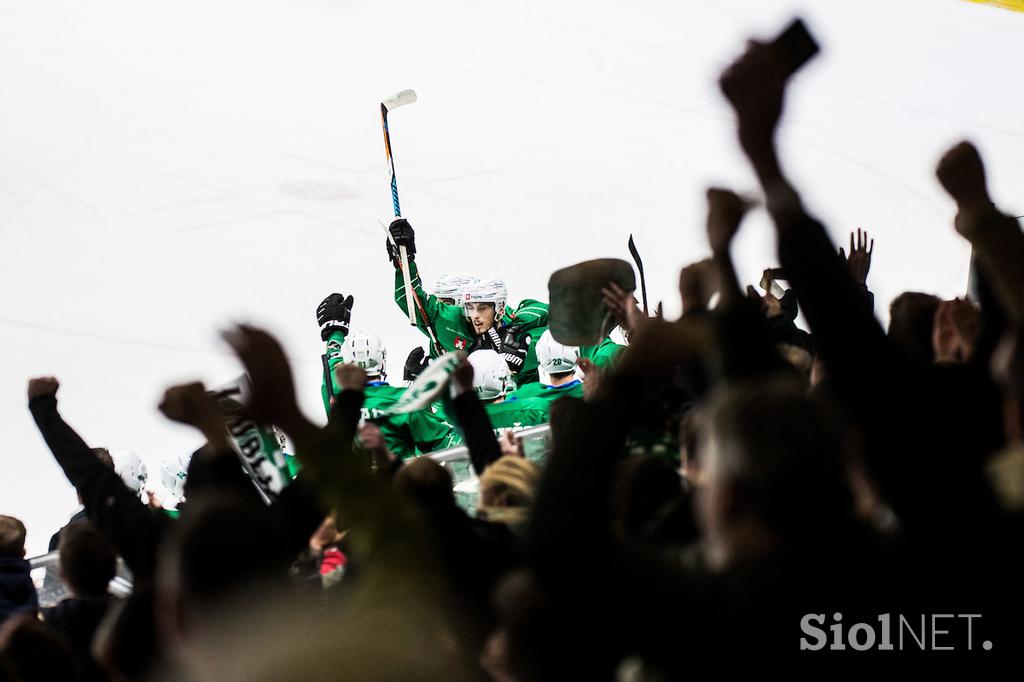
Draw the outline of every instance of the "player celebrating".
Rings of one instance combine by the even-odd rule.
[[[419,302],[413,301],[417,319],[417,326],[429,336],[431,330],[438,343],[431,342],[431,357],[457,350],[470,351],[487,348],[499,353],[522,382],[536,381],[536,357],[531,347],[532,340],[540,336],[547,324],[548,305],[531,299],[524,299],[514,311],[507,309],[507,288],[501,280],[478,280],[467,284],[463,291],[461,305],[447,305],[434,295],[426,296],[415,260],[415,233],[406,219],[396,219],[389,227],[395,246],[389,239],[386,244],[388,255],[396,269],[395,282],[395,300],[399,307],[408,315],[408,304],[397,248],[405,246],[409,257],[412,289]]]
[[[483,349],[470,354],[468,360],[473,369],[473,388],[483,405],[497,436],[506,431],[514,431],[546,423],[548,419],[547,402],[536,399],[513,399],[510,394],[515,390],[515,385],[510,369],[504,359],[493,350]],[[453,447],[462,444],[462,434],[454,430],[445,447]]]
[[[576,376],[576,367],[581,356],[580,348],[561,344],[555,341],[549,329],[545,331],[535,345],[538,364],[542,380],[546,375],[547,383],[541,381],[524,384],[508,395],[508,399],[539,399],[550,402],[566,395],[579,398],[583,398],[583,388],[581,380]]]
[[[437,448],[452,430],[451,424],[433,414],[414,413],[385,417],[383,412],[401,397],[405,389],[389,385],[386,381],[386,349],[380,337],[372,333],[357,331],[349,337],[349,326],[354,297],[333,293],[322,301],[317,310],[317,318],[321,331],[321,338],[327,345],[324,360],[325,369],[321,393],[325,409],[329,413],[335,397],[341,389],[334,372],[339,365],[346,362],[360,366],[367,375],[361,419],[380,423],[382,432],[391,451],[404,458],[412,456],[418,452],[428,452]]]

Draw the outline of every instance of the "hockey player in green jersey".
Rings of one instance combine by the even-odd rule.
[[[547,326],[548,305],[531,299],[524,299],[515,310],[507,310],[507,288],[502,280],[473,280],[464,287],[461,294],[461,305],[447,305],[437,295],[426,295],[415,260],[415,233],[406,219],[396,219],[389,228],[396,247],[405,246],[409,257],[411,286],[423,310],[413,301],[418,326],[431,339],[430,357],[457,350],[472,351],[483,348],[495,350],[503,357],[521,382],[535,381],[537,377],[536,358],[531,346]],[[389,258],[395,266],[395,300],[401,310],[408,315],[405,285],[395,247],[389,239],[386,244]]]
[[[554,340],[550,330],[546,330],[535,345],[542,381],[521,385],[506,398],[515,400],[538,399],[549,403],[563,396],[583,398],[583,385],[576,375],[576,367],[581,354],[579,348],[560,344]],[[547,381],[542,380],[546,377]]]
[[[516,388],[507,364],[494,350],[484,349],[470,354],[467,359],[473,368],[473,385],[478,397],[484,404],[486,413],[497,436],[506,431],[515,431],[546,423],[548,419],[547,401],[535,398],[517,399],[508,395]],[[462,444],[462,434],[456,429],[449,438],[446,447],[453,447]]]
[[[361,420],[377,423],[380,427],[388,448],[396,455],[404,459],[435,450],[443,446],[454,427],[430,409],[389,416],[386,411],[402,397],[406,389],[389,385],[386,381],[386,351],[380,338],[375,334],[357,331],[347,338],[342,349],[342,359],[363,369],[367,375],[367,381],[364,387],[364,401],[361,410]],[[338,384],[332,368],[332,381]]]
[[[443,418],[427,412],[388,416],[383,412],[400,399],[406,389],[389,385],[386,381],[386,349],[380,338],[373,333],[357,332],[348,336],[353,297],[334,293],[327,297],[317,309],[318,322],[321,328],[321,337],[327,344],[324,360],[325,369],[322,386],[322,394],[325,410],[329,414],[334,398],[342,390],[334,372],[339,365],[346,362],[360,366],[368,375],[362,411],[362,419],[379,423],[388,446],[396,455],[406,458],[421,452],[430,452],[443,444],[453,427]]]

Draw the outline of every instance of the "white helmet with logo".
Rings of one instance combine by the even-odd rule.
[[[444,275],[435,283],[431,293],[436,297],[440,299],[451,299],[457,303],[461,301],[462,295],[466,288],[471,285],[478,279],[475,276],[454,274],[450,275]]]
[[[176,502],[184,499],[184,487],[187,476],[187,472],[191,457],[191,454],[185,454],[174,457],[171,457],[163,461],[161,465],[161,482]],[[166,502],[171,503],[170,499]]]
[[[137,494],[141,494],[145,486],[148,476],[147,468],[144,462],[136,452],[128,450],[111,450],[110,454],[113,462],[115,471],[120,477],[127,487]]]
[[[489,349],[481,349],[469,354],[468,359],[474,370],[473,387],[481,400],[491,400],[505,395],[517,388],[511,376],[511,371],[506,362],[496,351]]]
[[[368,376],[383,379],[386,375],[385,367],[386,359],[386,350],[380,337],[375,334],[368,332],[357,331],[347,336],[342,352],[343,359],[347,363],[354,364],[364,369]]]
[[[559,343],[554,339],[550,330],[545,330],[536,345],[536,354],[539,369],[548,374],[562,374],[574,371],[579,359],[579,348],[575,346],[566,346]]]
[[[470,312],[467,304],[474,303],[492,303],[495,307],[495,324],[504,316],[508,292],[504,281],[500,279],[491,279],[487,280],[479,279],[467,285],[462,294],[462,301],[467,318]]]

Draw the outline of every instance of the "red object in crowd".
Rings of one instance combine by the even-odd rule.
[[[320,574],[325,575],[345,566],[347,562],[347,557],[341,551],[336,548],[329,548],[324,551],[320,567]]]

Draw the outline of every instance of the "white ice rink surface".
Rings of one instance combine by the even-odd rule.
[[[391,215],[377,102],[399,89],[416,88],[420,102],[394,113],[391,122],[403,210],[417,229],[421,268],[428,283],[444,272],[483,272],[507,278],[512,298],[545,297],[549,272],[582,259],[626,255],[627,234],[634,233],[648,272],[651,298],[675,313],[677,268],[705,255],[703,189],[712,182],[750,190],[754,182],[736,147],[730,113],[715,88],[716,75],[751,35],[771,36],[796,11],[804,16],[824,51],[794,85],[782,137],[785,158],[804,195],[839,240],[860,225],[878,239],[870,282],[880,314],[897,293],[912,288],[952,296],[964,290],[969,252],[951,229],[952,208],[933,179],[933,165],[944,148],[965,135],[977,141],[985,156],[996,201],[1024,214],[1024,92],[1018,74],[1024,59],[1024,15],[954,0],[679,1],[517,0],[348,1],[334,0],[0,0],[0,423],[3,429],[0,511],[27,521],[29,552],[38,552],[75,507],[74,493],[45,447],[26,409],[25,380],[40,373],[59,376],[62,413],[90,444],[137,450],[150,465],[152,482],[161,459],[199,446],[197,435],[163,420],[154,407],[167,384],[197,378],[216,385],[240,371],[216,335],[231,320],[258,321],[281,336],[293,360],[305,410],[319,419],[320,343],[313,313],[318,301],[333,290],[355,295],[353,326],[379,331],[388,343],[394,375],[419,336],[405,324],[391,298],[392,278],[377,220]],[[741,274],[752,282],[775,260],[770,225],[761,213],[747,221],[737,251]]]

